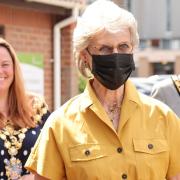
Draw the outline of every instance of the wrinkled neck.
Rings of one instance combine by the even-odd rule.
[[[119,106],[121,106],[122,100],[123,102],[124,90],[124,85],[123,85],[117,89],[115,90],[111,90],[106,88],[96,79],[94,79],[92,83],[92,86],[94,90],[97,97],[102,104],[103,105],[110,105],[115,103]]]

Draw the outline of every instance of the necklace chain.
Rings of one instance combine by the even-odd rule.
[[[108,106],[107,108],[107,112],[109,117],[112,122],[117,118],[119,118],[120,113],[121,105],[119,105],[116,103],[115,102],[112,106]]]
[[[120,110],[121,105],[116,104],[118,103],[113,103],[113,105],[109,106],[107,106],[108,111],[112,113],[118,110],[119,108]]]
[[[3,141],[4,139],[4,145],[7,150],[8,150],[8,154],[10,155],[10,159],[9,160],[7,159],[4,160],[6,172],[8,179],[18,179],[21,177],[22,165],[21,161],[18,158],[14,157],[18,154],[18,150],[22,147],[22,143],[25,137],[25,133],[27,132],[27,128],[22,128],[18,130],[15,130],[12,124],[8,122],[6,126],[0,132],[0,137]],[[14,171],[11,170],[14,168]]]
[[[121,108],[122,101],[119,102],[121,103],[113,102],[112,105],[108,105],[104,106],[105,109],[111,121],[112,123],[116,117],[117,119],[117,115],[119,119],[119,117]]]

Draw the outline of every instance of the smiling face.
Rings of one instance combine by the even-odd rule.
[[[5,47],[1,46],[0,47],[0,91],[1,95],[3,93],[7,93],[9,91],[9,87],[10,87],[13,81],[14,76],[13,63],[12,57],[10,55],[8,51]]]

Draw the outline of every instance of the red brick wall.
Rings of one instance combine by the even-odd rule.
[[[13,46],[17,52],[39,53],[43,54],[44,64],[44,86],[45,98],[51,110],[53,107],[53,74],[52,53],[52,35],[53,19],[51,15],[43,13],[36,11],[19,8],[10,7],[6,6],[0,5],[0,24],[5,26],[5,37]]]
[[[19,8],[0,5],[0,25],[5,25],[5,37],[13,46],[17,52],[38,53],[43,54],[44,60],[44,83],[45,87],[44,88],[46,102],[48,103],[50,110],[53,110],[53,60],[52,62],[53,54],[53,28],[55,20],[55,15],[52,15],[45,13],[33,10]],[[77,94],[78,87],[77,84],[77,73],[74,61],[72,55],[72,39],[71,41],[74,25],[72,25],[67,27],[62,30],[61,40],[62,54],[61,66],[62,84],[61,88],[62,92],[62,104],[71,97]]]
[[[61,36],[62,53],[61,56],[62,60],[61,63],[62,69],[61,73],[62,77],[61,81],[62,83],[61,89],[62,93],[62,103],[63,103],[78,93],[78,87],[77,70],[74,59],[73,58],[72,38],[72,37],[74,26],[75,25],[70,25],[62,29]]]

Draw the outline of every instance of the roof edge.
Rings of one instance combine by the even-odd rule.
[[[86,5],[85,6],[85,1],[78,2],[74,2],[65,0],[26,0],[24,1],[31,3],[29,2],[34,2],[44,4],[56,6],[63,7],[69,9],[71,9],[75,7],[80,7],[78,8],[83,9]]]

